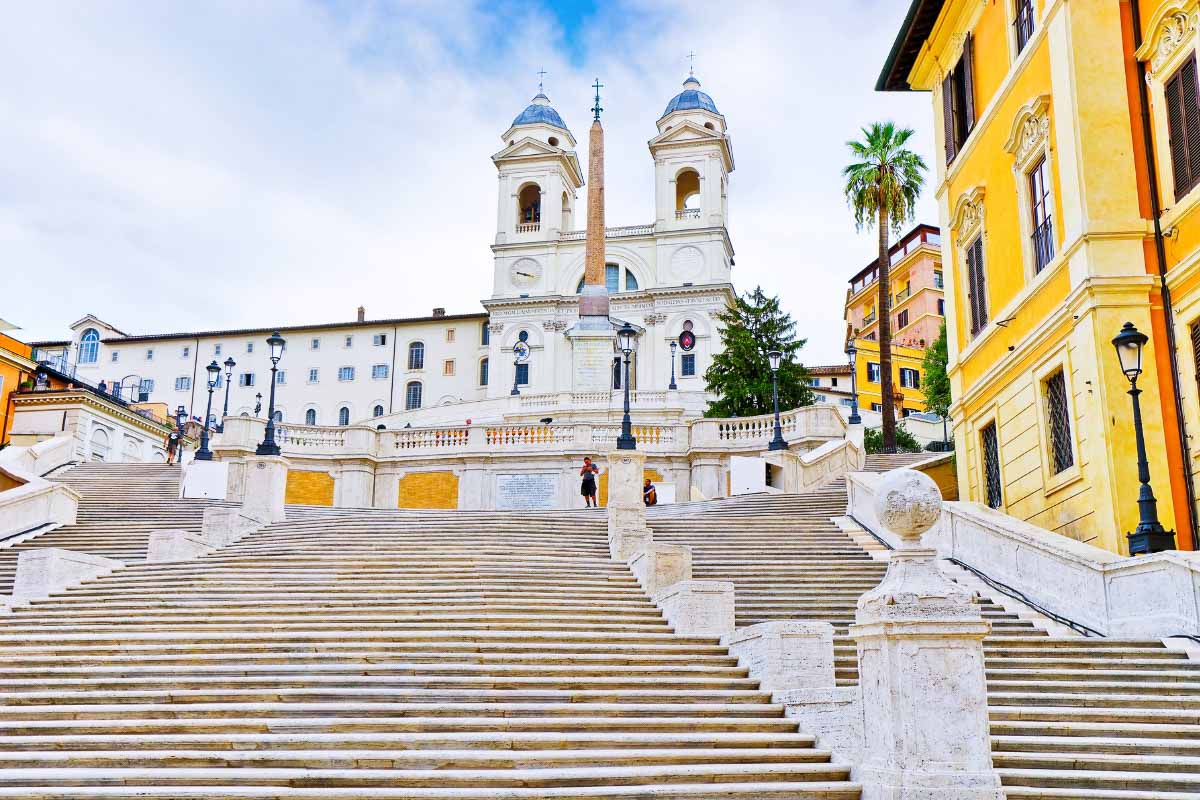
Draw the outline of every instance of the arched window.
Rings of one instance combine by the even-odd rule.
[[[109,453],[109,438],[107,433],[102,429],[97,428],[93,431],[90,441],[91,442],[90,451],[92,461],[106,461]]]
[[[283,422],[283,414],[282,410],[277,409],[274,413],[274,420],[277,424]]]
[[[411,381],[406,386],[406,410],[420,409],[422,405],[422,383],[418,381]]]
[[[479,361],[479,386],[487,386],[489,377],[488,371],[489,369],[489,359],[486,356]]]
[[[339,425],[344,426],[348,425],[350,420],[350,409],[346,406],[344,406],[339,409],[338,415]]]
[[[700,179],[698,173],[693,169],[685,169],[676,176],[676,205],[677,217],[682,218],[684,210],[699,210],[700,192]]]
[[[634,273],[627,268],[623,269],[619,264],[605,264],[605,283],[609,294],[624,291],[636,291],[639,287],[639,283]],[[577,285],[576,294],[581,293],[585,283],[585,277],[581,277]]]
[[[99,341],[100,337],[96,329],[88,328],[83,334],[80,340],[79,350],[78,363],[85,364],[96,363],[98,359]]]
[[[536,184],[527,184],[520,191],[518,198],[518,225],[526,225],[540,223],[541,188]]]
[[[562,192],[561,203],[562,212],[561,221],[561,231],[568,231],[572,229],[573,225],[572,210],[570,206],[570,199],[566,191]]]
[[[377,418],[384,415],[384,407],[380,404],[376,404],[373,409],[373,416]]]
[[[316,410],[311,408],[305,411],[305,425],[316,425]]]
[[[424,368],[424,346],[423,342],[414,342],[409,345],[408,352],[408,370],[419,370]]]

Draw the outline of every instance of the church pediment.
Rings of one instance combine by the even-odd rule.
[[[572,178],[577,187],[583,185],[583,174],[575,152],[554,147],[533,137],[526,137],[514,142],[492,156],[492,160],[499,167],[503,162],[551,159],[558,161]]]
[[[692,121],[685,121],[677,125],[671,127],[649,141],[648,145],[651,153],[656,155],[659,151],[677,148],[690,148],[706,145],[712,145],[718,147],[725,162],[726,170],[731,172],[734,168],[734,164],[729,137],[711,129],[706,128]]]

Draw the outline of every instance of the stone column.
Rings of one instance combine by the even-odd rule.
[[[891,557],[887,574],[879,586],[861,596],[851,635],[857,640],[866,742],[870,743],[857,778],[863,783],[863,800],[1004,800],[999,778],[992,764],[982,640],[990,630],[969,590],[949,580],[939,570],[936,550],[921,547],[921,536],[940,519],[941,494],[931,477],[910,469],[898,469],[882,477],[874,503],[878,520],[902,541]]]
[[[242,513],[265,524],[283,521],[285,517],[284,506],[288,467],[288,461],[280,456],[257,456],[247,457]]]
[[[635,450],[615,450],[607,453],[608,477],[608,536],[611,556],[623,563],[651,542],[651,532],[645,523],[646,515],[642,494],[645,454]]]

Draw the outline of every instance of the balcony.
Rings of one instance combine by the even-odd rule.
[[[676,219],[679,220],[700,219],[700,209],[694,209],[687,208],[683,209],[676,210]]]
[[[896,293],[894,303],[898,304],[904,300],[911,296],[912,292],[911,287],[907,287],[901,291]]]
[[[876,313],[871,313],[863,318],[862,324],[864,327],[874,323],[876,321],[877,317]]]
[[[516,233],[528,233],[540,231],[540,222],[532,222],[530,223],[518,223],[515,227]]]

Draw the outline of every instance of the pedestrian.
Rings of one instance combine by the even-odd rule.
[[[646,507],[657,505],[657,497],[656,488],[648,477],[644,480],[643,495],[643,500]]]
[[[583,465],[579,473],[582,477],[581,490],[581,494],[585,499],[585,507],[597,507],[597,491],[596,476],[599,472],[598,468],[592,461],[591,457],[585,457]]]

